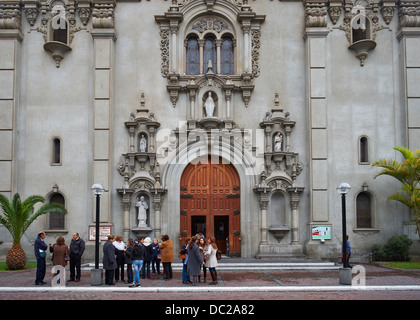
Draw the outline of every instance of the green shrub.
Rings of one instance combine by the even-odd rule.
[[[405,235],[399,236],[393,236],[387,240],[383,247],[379,244],[375,244],[372,249],[373,260],[378,261],[410,261],[409,252],[409,248],[412,244],[414,242]]]

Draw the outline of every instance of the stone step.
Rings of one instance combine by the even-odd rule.
[[[265,270],[311,270],[315,269],[320,270],[337,270],[341,267],[332,262],[326,261],[278,261],[274,262],[270,261],[269,262],[257,260],[241,262],[239,261],[230,261],[233,259],[226,258],[224,263],[223,258],[218,262],[217,269],[219,271],[242,271]],[[175,271],[182,271],[182,261],[177,261],[172,263],[172,269]],[[82,266],[82,270],[89,270],[94,268],[94,263],[87,263]],[[102,268],[102,263],[100,263],[100,268]],[[238,260],[237,258],[232,260]],[[161,267],[162,270],[162,264]]]

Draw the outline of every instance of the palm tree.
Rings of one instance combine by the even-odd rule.
[[[405,158],[404,162],[399,162],[395,160],[387,159],[378,160],[372,164],[372,167],[379,167],[383,168],[380,172],[376,174],[374,178],[383,175],[391,176],[398,180],[403,184],[399,191],[390,195],[387,200],[393,200],[401,202],[409,208],[413,210],[415,218],[417,232],[420,238],[420,150],[416,150],[414,153],[410,150],[404,147],[396,147],[394,149],[400,152]]]
[[[0,205],[3,211],[3,215],[0,215],[0,223],[11,233],[13,240],[13,244],[7,255],[6,262],[8,268],[13,270],[25,268],[26,262],[26,255],[20,245],[22,236],[32,223],[40,216],[49,212],[59,212],[63,214],[67,213],[66,209],[61,205],[56,203],[48,203],[43,205],[34,214],[34,206],[38,203],[44,203],[46,198],[36,195],[30,196],[22,202],[19,194],[16,192],[11,203],[4,195],[0,194]]]

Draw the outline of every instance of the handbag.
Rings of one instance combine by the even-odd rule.
[[[178,257],[182,259],[186,259],[186,257],[187,253],[181,254],[181,250],[180,249],[178,256]]]
[[[46,252],[41,250],[40,249],[39,255],[41,258],[45,258],[46,256]]]
[[[221,254],[222,254],[220,250],[217,250],[216,253],[216,258],[217,260],[221,260],[222,256]]]

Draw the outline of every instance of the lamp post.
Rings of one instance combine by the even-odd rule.
[[[99,269],[99,234],[100,212],[100,197],[104,192],[104,188],[99,184],[95,184],[91,187],[93,191],[96,196],[96,208],[95,231],[95,269],[91,269],[91,285],[102,285],[102,269]]]
[[[342,230],[343,244],[342,248],[343,260],[343,266],[340,270],[340,284],[351,284],[352,277],[350,268],[348,268],[346,256],[347,246],[346,234],[347,236],[346,227],[346,194],[350,191],[351,187],[348,183],[341,183],[337,188],[337,192],[341,194],[342,212]]]

